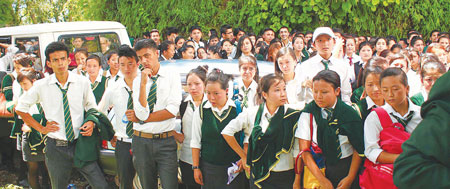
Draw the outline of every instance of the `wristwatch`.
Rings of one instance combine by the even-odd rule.
[[[141,125],[146,123],[144,122],[146,121],[139,120],[139,124],[141,124]]]
[[[192,166],[192,170],[199,169],[201,168],[198,166]]]

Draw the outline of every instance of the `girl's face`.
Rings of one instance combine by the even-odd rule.
[[[19,83],[21,87],[24,91],[28,91],[33,85],[33,81],[30,81],[30,80],[26,78],[21,81],[23,82],[19,82]]]
[[[377,41],[376,45],[376,49],[378,53],[379,53],[384,50],[387,49],[387,44],[385,40],[383,39],[381,39]]]
[[[118,54],[113,54],[110,58],[108,62],[108,64],[110,67],[110,69],[115,71],[119,70]]]
[[[184,39],[179,39],[176,45],[176,49],[180,49],[183,45],[185,41]]]
[[[285,54],[285,55],[278,58],[277,60],[279,69],[280,69],[283,74],[288,74],[293,73],[295,68],[296,62],[289,54]]]
[[[250,54],[252,49],[252,45],[251,42],[249,38],[245,38],[243,41],[241,48],[242,53],[248,55],[246,54]]]
[[[227,91],[229,90],[225,90],[221,88],[221,84],[218,82],[208,82],[206,85],[206,92],[208,100],[214,108],[215,107],[222,107],[226,104],[227,98]]]
[[[338,96],[340,93],[340,88],[338,88],[334,89],[332,84],[327,82],[323,80],[317,80],[313,82],[313,96],[316,103],[319,107],[324,108],[332,108],[336,101]]]
[[[20,71],[23,67],[21,64],[14,62],[14,66],[16,73],[19,73]]]
[[[100,64],[97,60],[93,59],[89,59],[86,63],[86,70],[89,75],[95,77],[93,76],[97,77],[99,73],[100,68]]]
[[[75,53],[75,60],[77,64],[78,65],[82,65],[84,67],[86,66],[86,62],[87,56],[86,58],[85,54],[81,53],[77,53],[76,55]]]
[[[374,101],[378,101],[383,99],[383,97],[381,93],[381,89],[379,80],[381,75],[372,73],[366,77],[366,79],[364,87],[365,90],[367,95]]]
[[[219,40],[218,38],[214,38],[209,41],[209,46],[214,46],[218,44]]]
[[[254,77],[256,73],[256,68],[254,64],[250,63],[243,63],[240,68],[240,72],[241,76],[244,81],[249,81],[253,80]]]
[[[221,59],[220,55],[211,51],[209,51],[208,54],[208,59]]]
[[[304,47],[304,43],[302,39],[300,38],[296,38],[296,40],[294,42],[293,47],[294,51],[302,51]]]
[[[367,63],[367,62],[371,57],[372,59],[373,52],[370,46],[366,45],[367,46],[363,46],[360,50],[360,55],[363,61]]]
[[[194,59],[195,55],[194,53],[194,49],[192,48],[187,48],[185,52],[182,53],[182,58],[185,59]]]
[[[225,50],[226,51],[228,55],[232,53],[232,44],[228,42],[225,42],[223,45],[222,50]]]
[[[409,91],[409,86],[406,86],[402,84],[401,80],[401,76],[390,76],[383,78],[381,81],[381,90],[383,97],[387,103],[393,107],[398,107],[407,100]]]
[[[187,77],[187,82],[188,90],[189,94],[193,97],[196,97],[203,96],[205,87],[204,82],[195,74],[190,74],[188,78]]]
[[[407,61],[404,59],[397,59],[393,61],[390,65],[390,67],[396,67],[402,69],[406,74],[408,70],[407,64]]]
[[[449,39],[445,38],[441,38],[439,41],[439,43],[440,45],[445,47],[446,48],[449,44]]]
[[[414,50],[420,53],[423,52],[424,46],[424,42],[422,40],[418,40],[414,43],[413,50]]]
[[[419,64],[419,55],[416,53],[412,53],[411,68],[415,70],[419,70],[418,69],[420,65]]]
[[[199,49],[198,52],[198,58],[201,59],[206,59],[207,58],[207,54],[204,49]]]
[[[194,42],[193,41],[190,41],[186,42],[186,45],[194,46]]]
[[[425,74],[423,78],[421,78],[421,79],[423,86],[427,93],[429,93],[429,92],[437,79],[442,76],[442,73],[439,73],[438,69],[427,69]]]
[[[356,51],[355,44],[355,40],[351,39],[347,39],[345,46],[347,55],[351,55]]]
[[[269,103],[270,103],[278,107],[279,106],[284,105],[287,101],[286,86],[284,81],[282,80],[281,80],[273,83],[270,87],[267,93],[266,92],[262,92],[262,95],[266,102]]]

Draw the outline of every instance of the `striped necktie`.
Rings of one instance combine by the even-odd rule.
[[[326,116],[327,121],[331,121],[333,115],[334,109],[332,108],[325,108],[324,110],[327,114],[327,118]]]
[[[323,60],[321,61],[325,68],[325,70],[329,70],[329,66],[330,60],[321,59]]]
[[[74,133],[71,116],[68,100],[67,95],[68,88],[70,83],[68,83],[68,85],[67,89],[62,89],[60,85],[58,83],[57,85],[60,90],[61,90],[63,97],[63,102],[64,116],[65,132],[67,140],[70,142],[74,141],[75,138]]]
[[[246,108],[248,107],[248,94],[250,90],[250,88],[247,89],[247,91],[243,85],[242,88],[242,89],[244,93],[243,101],[242,106]]]
[[[152,113],[154,109],[155,104],[157,99],[156,95],[157,91],[157,80],[159,76],[159,75],[154,76],[156,77],[151,77],[152,82],[153,82],[150,88],[150,91],[148,96],[147,101],[149,105],[150,114],[151,113]]]
[[[415,112],[414,111],[410,111],[404,120],[403,118],[397,116],[392,113],[389,114],[394,117],[399,123],[403,125],[403,126],[406,131],[406,128],[407,124],[411,121],[413,116]]]
[[[129,95],[127,105],[127,110],[133,110],[133,104],[132,95],[132,91],[129,91],[125,86],[125,89]],[[132,137],[133,135],[133,122],[129,120],[128,121],[126,128],[126,133],[128,137]]]

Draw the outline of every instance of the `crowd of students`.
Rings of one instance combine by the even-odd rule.
[[[40,163],[46,166],[49,175],[41,180],[50,180],[52,188],[67,188],[73,166],[80,172],[93,188],[109,188],[98,162],[99,140],[109,140],[114,147],[120,188],[133,188],[133,178],[136,173],[143,188],[158,188],[158,178],[163,188],[175,189],[181,185],[186,188],[376,188],[380,186],[395,188],[393,176],[403,166],[392,166],[402,152],[401,143],[392,142],[401,134],[407,137],[417,128],[426,126],[420,124],[427,112],[421,112],[421,105],[432,99],[447,98],[429,94],[438,79],[443,87],[449,82],[439,80],[449,69],[449,34],[433,31],[426,42],[416,30],[407,32],[408,38],[397,40],[394,36],[374,38],[346,34],[338,29],[319,27],[313,32],[289,31],[289,27],[282,27],[276,39],[274,29],[265,29],[260,37],[240,29],[225,25],[220,30],[220,38],[215,30],[209,31],[209,41],[203,41],[202,28],[195,26],[189,30],[190,38],[180,37],[176,28],[168,28],[165,41],[161,42],[158,29],[143,34],[145,39],[136,39],[132,47],[123,45],[102,58],[83,49],[75,49],[74,58],[77,65],[70,70],[69,48],[62,42],[52,42],[45,49],[45,73],[33,70],[33,56],[20,52],[14,55],[14,72],[5,76],[2,82],[2,91],[10,104],[10,112],[16,112],[11,137],[21,138],[23,159],[28,165],[28,180],[32,188],[41,188],[38,171]],[[239,78],[233,78],[218,68],[210,69],[206,64],[190,71],[186,77],[188,95],[183,100],[180,74],[161,66],[160,61],[175,59],[196,59],[238,59]],[[444,180],[437,183],[437,188],[448,186],[448,147],[444,145],[447,154],[442,157],[435,151],[427,159],[428,163],[438,163],[442,175],[434,175]],[[395,185],[415,188],[427,182],[418,179],[423,173],[400,170],[412,185],[405,184],[401,177],[396,177]],[[272,61],[274,65],[273,73],[259,77],[258,72],[258,60]],[[448,136],[448,122],[443,122],[447,132],[443,136],[423,136],[430,139]],[[178,115],[181,120],[181,131],[174,126]],[[377,167],[383,166],[388,176],[382,177]],[[106,59],[109,69],[102,71],[102,59]],[[232,90],[231,79],[237,83],[237,93]],[[113,114],[115,118],[110,121],[107,115]],[[179,170],[181,174],[180,182],[177,177]],[[401,160],[408,162],[407,155]]]

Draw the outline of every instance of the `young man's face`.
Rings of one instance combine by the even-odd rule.
[[[136,58],[131,57],[121,56],[119,59],[119,66],[120,70],[124,76],[125,78],[129,78],[135,76],[137,72],[138,64],[135,59]]]
[[[52,53],[49,54],[49,60],[47,60],[47,64],[51,69],[52,67],[53,71],[56,75],[66,73],[64,72],[68,72],[68,65],[70,64],[71,60],[68,58],[67,53],[66,51],[62,50],[60,51],[56,51]]]
[[[202,32],[200,30],[196,29],[191,32],[191,37],[194,41],[199,42],[202,37]]]
[[[75,38],[72,42],[73,47],[76,48],[81,48],[84,42],[81,38]]]
[[[245,35],[245,32],[241,31],[239,31],[236,37],[236,41],[238,41],[241,37]]]
[[[273,31],[269,30],[267,31],[265,31],[263,35],[264,40],[268,45],[275,37],[275,33]]]
[[[167,50],[163,52],[164,57],[168,59],[174,58],[173,57],[175,53],[175,46],[176,45],[172,44],[170,45],[169,46]]]
[[[157,50],[155,49],[148,48],[144,48],[137,51],[136,52],[139,59],[139,63],[141,64],[146,68],[153,69],[151,70],[156,71],[157,67],[159,66],[159,62],[158,60],[159,54]]]
[[[175,38],[179,35],[176,33],[171,33],[168,37],[167,35],[167,40],[174,42],[175,42]]]
[[[222,34],[222,38],[225,39],[227,39],[232,40],[234,36],[233,33],[232,28],[229,29],[228,28],[224,34]]]
[[[333,47],[335,43],[334,39],[331,36],[327,35],[319,35],[315,40],[313,44],[314,47],[318,52],[321,56],[326,56],[331,55]]]
[[[439,32],[433,32],[431,36],[431,38],[430,38],[433,43],[436,43],[438,39],[438,36]]]
[[[152,40],[155,41],[159,46],[160,38],[159,33],[157,32],[152,32],[150,35]]]
[[[279,32],[280,38],[283,40],[288,40],[290,32],[289,34],[289,32],[287,28],[281,28]]]

